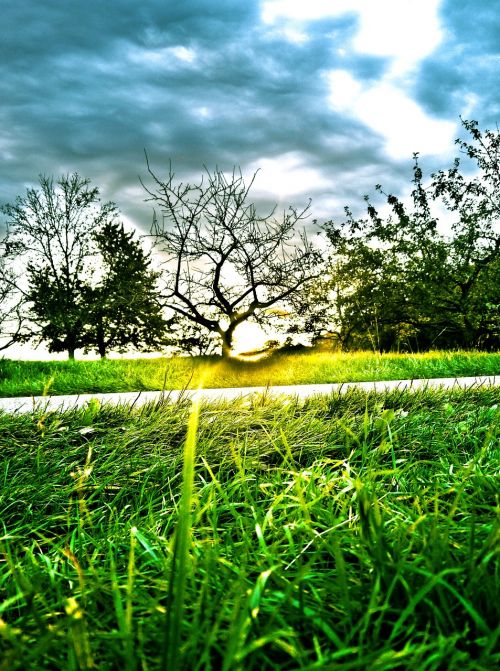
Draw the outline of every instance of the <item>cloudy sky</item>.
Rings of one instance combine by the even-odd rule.
[[[181,0],[2,0],[0,32],[0,202],[10,202],[43,173],[56,176],[76,170],[100,187],[103,198],[115,201],[126,219],[145,232],[149,229],[152,211],[137,177],[146,177],[145,148],[158,175],[165,174],[169,158],[178,176],[197,179],[204,166],[228,169],[237,164],[247,176],[260,169],[253,193],[256,200],[301,205],[312,197],[312,214],[321,220],[341,214],[345,203],[356,209],[377,182],[400,195],[409,185],[412,152],[420,151],[424,170],[447,166],[456,152],[453,141],[461,132],[459,115],[478,120],[482,129],[500,121],[500,6],[493,0]]]

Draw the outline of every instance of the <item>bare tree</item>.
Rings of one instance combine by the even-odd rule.
[[[143,185],[156,208],[151,232],[155,248],[163,255],[165,287],[163,293],[165,306],[199,326],[220,336],[223,357],[230,356],[235,329],[250,318],[264,325],[268,319],[267,308],[280,304],[293,307],[300,299],[301,290],[311,280],[319,275],[319,252],[313,249],[304,232],[299,232],[296,225],[308,216],[309,205],[300,212],[291,206],[278,221],[274,210],[266,216],[258,216],[254,205],[248,202],[248,195],[256,174],[246,186],[240,170],[235,170],[228,176],[218,169],[211,173],[207,170],[198,184],[176,183],[171,166],[165,181],[156,176],[148,163],[148,171],[153,180],[151,188]]]

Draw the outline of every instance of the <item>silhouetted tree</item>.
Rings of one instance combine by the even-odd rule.
[[[110,350],[125,351],[130,345],[141,351],[153,351],[169,343],[168,324],[163,316],[156,287],[158,274],[152,270],[150,257],[145,252],[139,240],[134,239],[134,233],[125,231],[123,224],[108,220],[93,235],[99,255],[102,278],[97,286],[87,288],[84,301],[87,314],[84,339],[86,351],[96,349],[103,359]]]
[[[151,232],[155,246],[165,259],[163,299],[164,305],[199,327],[219,336],[224,358],[230,355],[235,329],[251,317],[262,324],[268,319],[266,311],[271,306],[282,305],[293,306],[298,300],[302,290],[318,273],[319,253],[312,248],[304,233],[297,232],[297,224],[306,217],[308,207],[300,212],[291,206],[279,221],[272,212],[266,216],[259,216],[254,205],[248,202],[248,195],[255,177],[246,185],[240,172],[234,171],[229,177],[219,170],[208,172],[198,184],[175,183],[172,168],[164,181],[153,173],[148,162],[148,169],[154,183],[152,188],[146,187],[149,198],[160,211],[160,217],[155,216]]]
[[[17,288],[18,278],[14,270],[6,265],[4,255],[6,250],[1,248],[0,253],[0,351],[8,348],[13,344],[17,342],[25,330],[25,321],[23,311],[23,295]]]
[[[22,293],[25,313],[32,325],[30,331],[17,336],[18,341],[34,340],[47,342],[49,351],[54,352],[67,351],[69,358],[74,358],[75,350],[83,345],[83,327],[85,323],[85,310],[82,293],[87,285],[89,262],[94,253],[92,246],[92,233],[105,223],[113,220],[116,215],[116,209],[113,203],[99,204],[98,189],[90,186],[90,181],[75,174],[64,176],[55,183],[51,177],[40,176],[40,189],[29,188],[24,197],[18,197],[14,204],[3,205],[1,211],[8,216],[5,258],[25,268],[27,283],[21,276],[16,283],[16,289]]]
[[[450,253],[451,271],[451,282],[454,289],[454,304],[450,309],[460,315],[460,325],[465,343],[469,346],[481,346],[500,347],[500,131],[479,130],[477,121],[462,120],[463,125],[470,135],[472,140],[455,140],[464,157],[455,159],[453,167],[446,171],[440,171],[433,175],[432,190],[433,197],[441,199],[454,218],[452,229],[453,233]],[[464,158],[467,163],[473,163],[474,173],[471,178],[466,175],[471,172],[470,167],[464,175],[460,169]]]
[[[479,172],[469,180],[460,171],[460,160],[456,159],[453,168],[432,175],[432,182],[425,188],[417,154],[414,162],[412,202],[409,207],[393,194],[385,194],[380,186],[375,188],[386,197],[393,213],[383,218],[367,197],[367,218],[355,219],[346,207],[346,220],[340,227],[330,221],[324,226],[332,247],[331,277],[336,304],[339,336],[344,348],[371,346],[383,350],[404,346],[425,349],[431,347],[498,347],[500,343],[498,308],[500,304],[500,277],[499,272],[500,240],[499,219],[500,213],[499,132],[478,132],[476,122],[464,122],[464,126],[472,135],[472,142],[458,141],[463,152],[475,162]],[[433,204],[439,198],[453,217],[450,232],[440,231]]]

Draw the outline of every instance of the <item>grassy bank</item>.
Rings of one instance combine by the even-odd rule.
[[[58,362],[36,362],[0,360],[0,397],[49,394],[65,394],[173,389],[188,387],[198,387],[200,383],[206,388],[324,383],[484,375],[500,375],[500,353],[460,352],[435,352],[411,355],[386,354],[381,355],[370,352],[350,353],[316,353],[276,355],[258,363],[240,362],[222,362],[220,358],[175,358]]]
[[[170,669],[245,671],[273,669],[387,670],[490,670],[500,665],[499,474],[499,428],[498,389],[361,395],[356,393],[298,404],[258,400],[202,407],[198,427],[189,405],[147,407],[139,411],[94,406],[64,414],[0,416],[0,520],[0,669]],[[183,474],[183,451],[188,423],[191,428]]]

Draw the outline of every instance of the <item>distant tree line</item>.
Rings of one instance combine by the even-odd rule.
[[[230,357],[236,327],[249,320],[292,336],[308,334],[313,342],[328,335],[332,343],[341,349],[424,350],[431,348],[500,349],[500,131],[479,131],[476,121],[463,121],[470,141],[456,140],[462,155],[449,169],[432,174],[426,183],[415,153],[411,200],[406,202],[376,186],[387,202],[389,214],[383,216],[366,195],[366,217],[356,218],[346,206],[344,222],[326,221],[319,234],[327,238],[327,252],[319,252],[300,227],[310,210],[291,207],[279,216],[274,209],[262,217],[248,198],[253,179],[247,185],[240,173],[207,172],[197,184],[178,182],[171,168],[162,179],[148,165],[149,183],[142,186],[156,210],[149,237],[151,252],[145,249],[144,239],[125,229],[114,203],[101,203],[98,189],[76,173],[57,180],[41,175],[38,188],[31,188],[13,203],[1,206],[8,227],[0,245],[0,331],[4,348],[16,343],[46,344],[50,352],[66,352],[71,359],[79,349],[105,357],[110,351],[156,351],[168,347],[194,354],[221,353]],[[437,208],[447,213],[446,221],[439,224]]]

